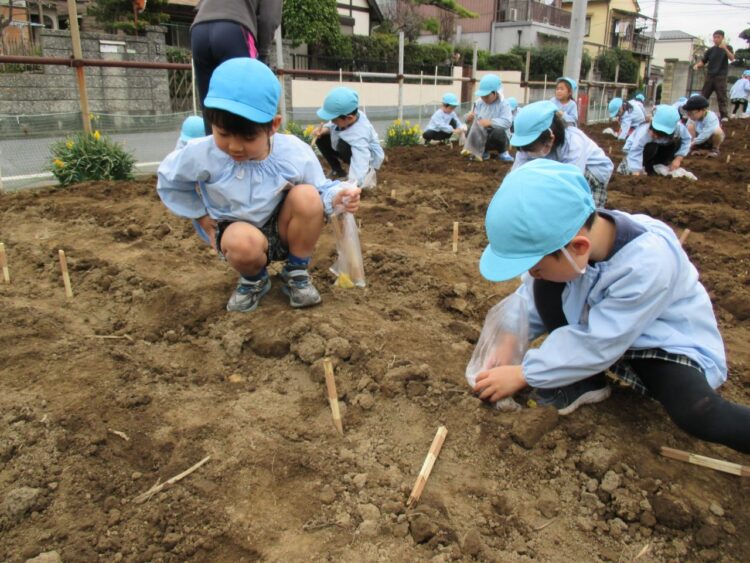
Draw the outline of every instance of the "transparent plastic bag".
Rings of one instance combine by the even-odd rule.
[[[369,189],[377,187],[377,174],[375,168],[369,168],[363,179],[362,185],[360,187],[363,189]]]
[[[475,119],[467,135],[466,140],[464,145],[464,149],[478,158],[482,158],[487,139],[488,133],[486,128],[478,124],[478,118]]]
[[[338,256],[330,270],[337,277],[335,285],[342,288],[365,287],[366,284],[361,249],[356,221],[353,214],[337,209],[331,219],[334,231]]]
[[[507,297],[488,311],[478,342],[466,369],[465,375],[468,382],[472,387],[476,384],[476,378],[482,371],[502,365],[516,365],[520,364],[528,347],[528,332],[529,328],[528,313],[525,301],[515,293]],[[508,412],[521,409],[520,405],[510,396],[494,403],[497,409]]]
[[[694,181],[698,179],[692,172],[688,171],[681,167],[674,170],[670,170],[668,166],[663,164],[657,164],[653,167],[655,173],[662,176],[670,176],[674,178],[686,178]]]

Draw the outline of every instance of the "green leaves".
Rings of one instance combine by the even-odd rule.
[[[80,133],[72,137],[54,144],[51,148],[53,158],[50,169],[62,187],[76,183],[92,180],[118,180],[133,179],[134,158],[119,145],[97,131],[90,134]]]

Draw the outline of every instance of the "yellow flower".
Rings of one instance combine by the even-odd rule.
[[[402,122],[401,119],[397,119],[394,121],[395,125],[400,126]]]
[[[315,128],[311,125],[308,125],[304,130],[304,135],[308,136],[311,135],[314,129]]]
[[[395,136],[395,132],[392,128],[388,133],[389,137],[393,137]]]
[[[66,147],[69,149],[71,149],[74,147],[74,143],[72,140],[68,140],[66,143]]]
[[[53,160],[53,162],[54,165],[59,168],[63,168],[65,165],[65,164],[62,160],[58,159]]]
[[[93,134],[94,139],[97,141],[99,141],[101,136],[100,132],[97,130],[95,130]]]

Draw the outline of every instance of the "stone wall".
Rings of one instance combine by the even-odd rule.
[[[104,67],[85,67],[86,85],[91,113],[124,114],[158,114],[171,112],[170,103],[168,70]],[[79,112],[80,108],[75,69],[69,67],[44,64],[40,73],[0,73],[0,115],[32,115]],[[160,27],[150,27],[144,36],[122,36],[99,33],[81,33],[83,57],[87,59],[151,61],[166,62],[165,29]],[[39,36],[43,56],[61,58],[72,58],[72,45],[69,31],[43,30]]]

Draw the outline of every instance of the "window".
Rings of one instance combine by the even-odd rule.
[[[590,35],[591,27],[591,23],[592,17],[590,16],[586,16],[585,25],[585,30],[584,37],[588,37]]]

